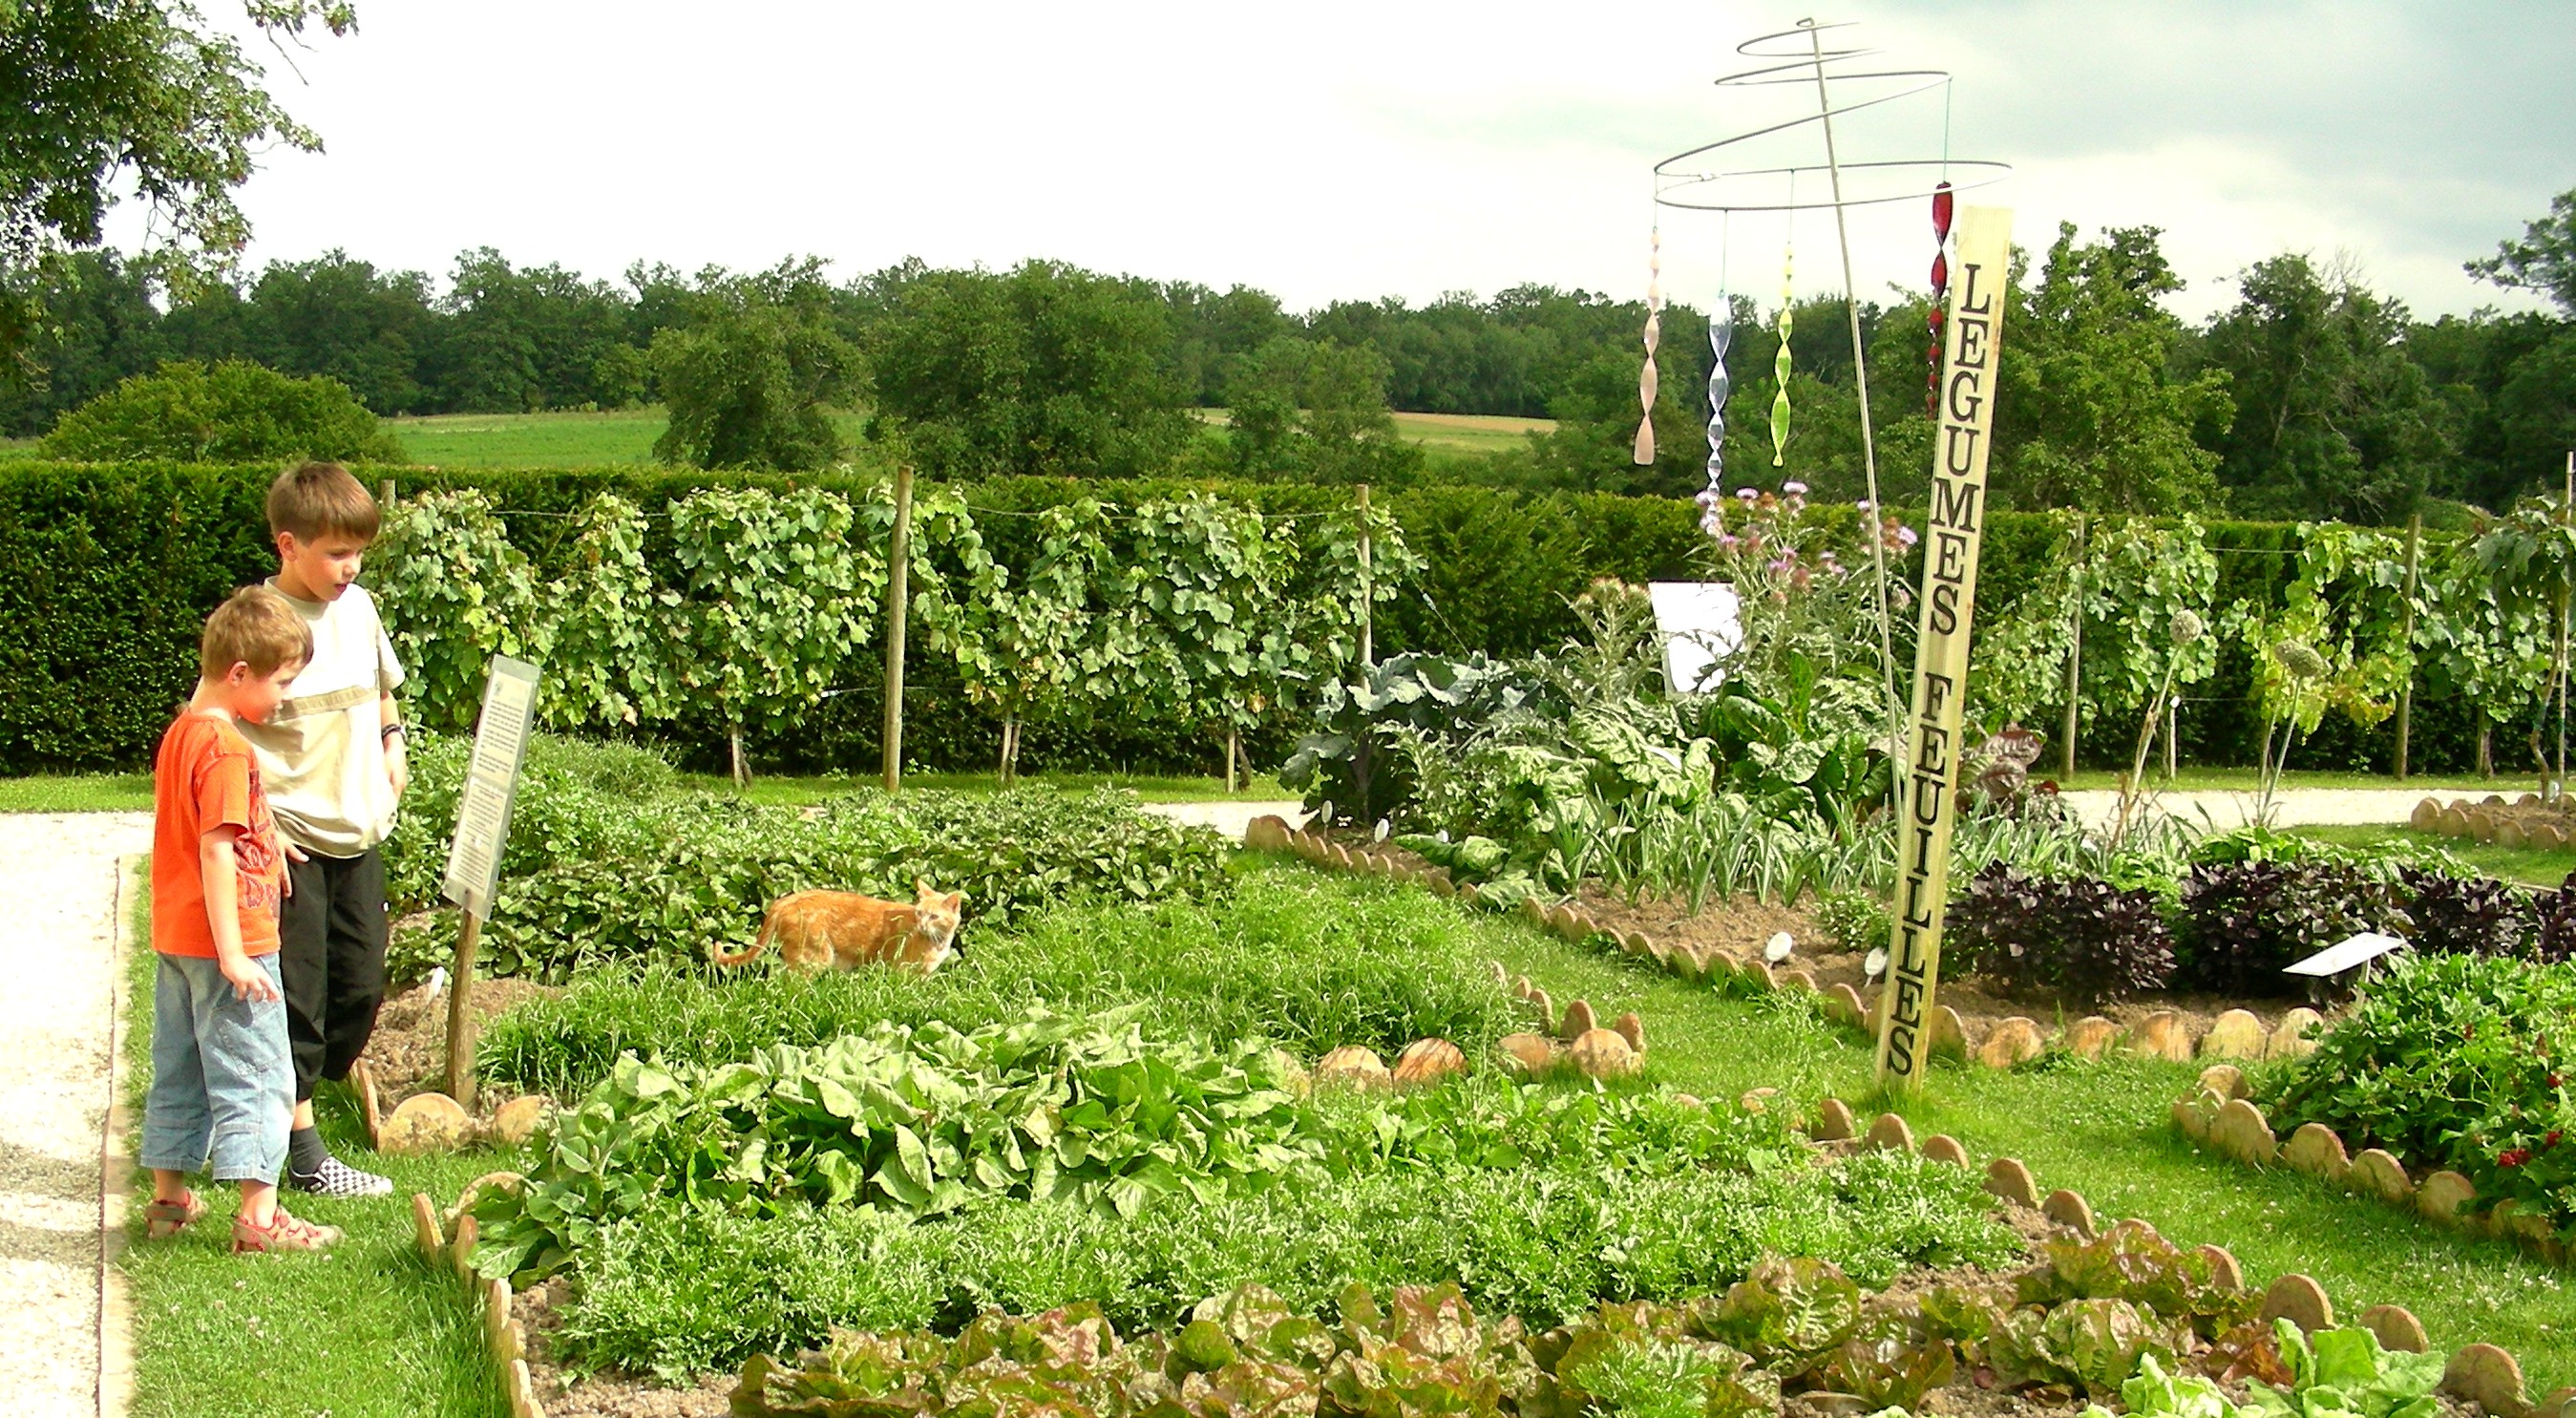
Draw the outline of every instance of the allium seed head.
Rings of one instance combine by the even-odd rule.
[[[2307,680],[2322,679],[2330,672],[2327,662],[2314,648],[2294,638],[2284,638],[2273,647],[2276,660],[2294,677]]]

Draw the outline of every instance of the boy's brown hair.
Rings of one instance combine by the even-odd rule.
[[[372,542],[381,527],[381,512],[375,500],[341,464],[315,460],[286,471],[273,482],[266,499],[266,510],[272,536],[289,532],[300,541],[311,541],[327,535],[344,535]]]
[[[239,589],[208,618],[201,639],[201,677],[219,681],[235,663],[245,664],[256,675],[265,676],[290,663],[310,663],[314,645],[309,624],[281,595],[261,585]]]

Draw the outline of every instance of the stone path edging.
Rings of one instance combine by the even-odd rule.
[[[2228,1064],[2204,1069],[2192,1093],[2172,1105],[2173,1122],[2186,1137],[2250,1169],[2281,1165],[2354,1193],[2375,1196],[2393,1206],[2413,1211],[2431,1224],[2519,1244],[2554,1266],[2567,1267],[2576,1255],[2544,1216],[2507,1197],[2483,1213],[2474,1209],[2477,1189],[2463,1173],[2443,1168],[2416,1178],[2394,1154],[2374,1148],[2354,1153],[2337,1133],[2320,1123],[2304,1123],[2283,1140],[2251,1097],[2243,1073]]]
[[[2197,1034],[2179,1011],[2159,1010],[2125,1028],[2103,1016],[2086,1016],[2052,1037],[2035,1020],[2014,1015],[1996,1023],[1981,1040],[1969,1040],[1963,1019],[1948,1005],[1935,1005],[1929,1030],[1934,1050],[2000,1070],[2029,1062],[2054,1047],[2094,1060],[2113,1048],[2184,1062],[2194,1059],[2302,1056],[2316,1047],[2305,1032],[2323,1018],[2305,1007],[2288,1010],[2277,1029],[2268,1029],[2249,1010],[2229,1010]],[[1775,970],[1767,961],[1735,959],[1710,947],[1666,944],[1638,931],[1616,932],[1574,902],[1549,905],[1524,897],[1517,909],[1532,924],[1576,943],[1613,941],[1619,953],[1653,965],[1690,983],[1754,993],[1782,990],[1820,996],[1824,1016],[1876,1040],[1879,1011],[1847,983],[1820,990],[1813,976],[1803,969]],[[1455,884],[1446,868],[1416,866],[1376,843],[1354,849],[1315,832],[1296,829],[1274,814],[1247,822],[1242,845],[1251,850],[1292,853],[1318,867],[1409,882],[1470,905],[1484,904],[1475,884]],[[1542,1031],[1553,1029],[1553,1004],[1523,981],[1512,982],[1516,993],[1539,1009]]]

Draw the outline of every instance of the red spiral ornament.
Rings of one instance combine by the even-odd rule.
[[[1930,268],[1931,300],[1927,320],[1929,343],[1927,354],[1926,396],[1927,412],[1937,418],[1940,371],[1949,274],[1946,253],[1954,212],[1954,191],[1946,179],[1937,185],[1932,196],[1932,224],[1937,246]]]

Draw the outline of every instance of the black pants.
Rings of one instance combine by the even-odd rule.
[[[314,854],[302,863],[287,859],[293,887],[280,913],[280,965],[298,1102],[311,1099],[318,1078],[343,1079],[370,1039],[385,989],[385,962],[389,933],[381,852],[371,848],[355,857],[337,858]]]

